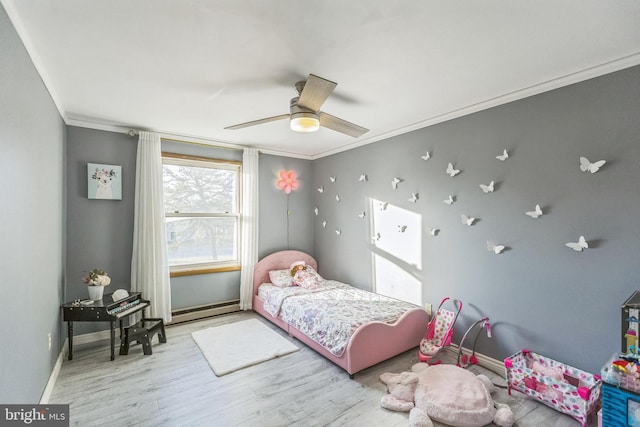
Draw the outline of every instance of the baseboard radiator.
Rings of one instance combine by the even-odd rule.
[[[193,307],[172,311],[172,319],[171,324],[181,323],[195,320],[229,313],[240,311],[239,300],[232,300],[218,303]]]

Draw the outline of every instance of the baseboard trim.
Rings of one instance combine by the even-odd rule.
[[[505,375],[504,362],[497,360],[485,355],[476,352],[475,356],[478,360],[478,364],[483,367],[503,376]],[[451,356],[457,360],[459,347],[455,344],[451,344],[451,346],[445,349]],[[463,347],[462,354],[470,356],[473,350]]]
[[[53,369],[51,373],[40,400],[39,404],[48,404],[60,371],[64,358],[66,357],[68,345],[68,339],[65,339]]]

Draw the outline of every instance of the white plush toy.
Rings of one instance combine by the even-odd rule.
[[[514,422],[514,415],[507,405],[495,404],[490,394],[495,389],[489,378],[484,375],[476,375],[457,366],[443,364],[431,366],[423,363],[418,363],[412,367],[412,372],[404,372],[399,374],[385,373],[380,376],[380,380],[388,386],[389,394],[382,397],[381,404],[383,408],[395,411],[410,411],[409,420],[410,427],[433,427],[432,419],[455,427],[481,427],[493,422],[500,427],[511,427]]]

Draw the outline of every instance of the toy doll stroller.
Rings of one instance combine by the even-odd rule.
[[[425,336],[421,341],[418,356],[420,361],[428,363],[442,351],[445,347],[450,345],[453,332],[453,327],[462,308],[462,302],[458,301],[455,312],[448,310],[442,308],[443,304],[451,298],[447,297],[441,301],[435,314],[428,324],[427,332]],[[452,304],[456,305],[452,300]]]

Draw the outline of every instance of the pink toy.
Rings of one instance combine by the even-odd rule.
[[[462,302],[458,300],[457,311],[453,312],[442,308],[443,304],[451,298],[445,297],[441,302],[435,314],[428,324],[427,332],[425,336],[421,341],[418,356],[420,361],[428,363],[441,352],[443,348],[450,345],[453,333],[453,327],[458,316],[462,308]]]
[[[488,317],[485,317],[473,323],[465,333],[459,345],[457,365],[462,367],[466,367],[470,364],[478,364],[478,361],[475,355],[475,351],[476,345],[482,329],[486,329],[487,336],[491,339],[491,326]],[[463,346],[464,342],[467,337],[476,326],[480,327],[477,332],[474,340],[473,345],[472,353],[470,357],[466,355],[462,354]]]
[[[290,273],[292,277],[292,285],[298,286],[309,289],[316,289],[318,286],[318,279],[314,271],[309,271],[304,261],[298,261],[291,264],[290,269]]]
[[[590,413],[596,411],[598,406],[602,381],[600,377],[559,362],[528,350],[524,349],[504,360],[508,390],[510,395],[512,390],[516,390],[546,405],[572,417],[581,423],[582,427],[585,427],[587,418]]]
[[[510,427],[515,423],[514,415],[508,405],[496,403],[491,396],[494,387],[490,379],[484,375],[477,375],[453,365],[443,364],[432,366],[422,363],[412,365],[411,372],[404,372],[399,374],[383,373],[379,379],[387,385],[389,393],[381,398],[381,407],[394,411],[409,411],[409,427],[433,427],[433,421],[456,427],[479,427],[489,424],[504,427]]]

